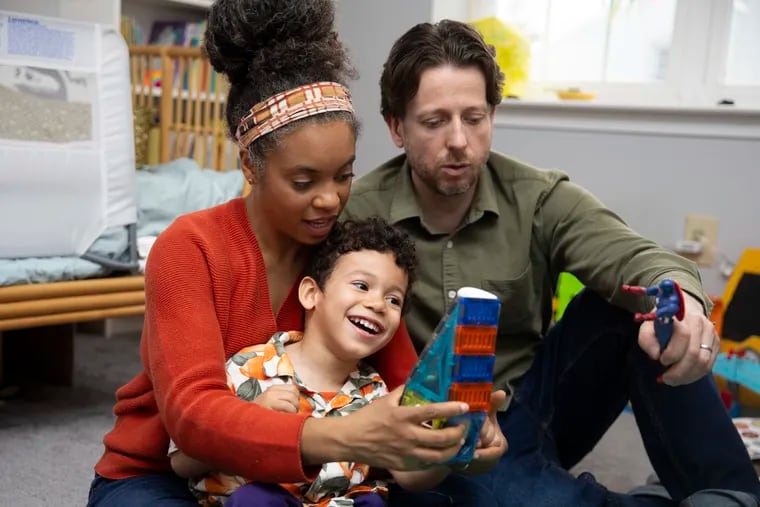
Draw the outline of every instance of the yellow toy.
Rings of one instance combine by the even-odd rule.
[[[716,303],[710,318],[716,325],[716,331],[721,338],[721,352],[727,355],[740,353],[743,359],[760,363],[760,314],[757,310],[760,299],[760,249],[746,249],[737,263],[720,299]],[[737,385],[733,390],[738,404],[742,407],[760,408],[760,395],[745,386]],[[727,382],[720,376],[715,376],[721,390],[727,389]]]
[[[505,76],[505,82],[503,92],[503,96],[521,97],[525,92],[529,78],[530,64],[530,44],[517,30],[495,17],[488,17],[470,23],[482,34],[486,42],[494,46],[496,53],[496,60]]]

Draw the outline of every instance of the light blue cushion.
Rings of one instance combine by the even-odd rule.
[[[156,236],[180,215],[220,204],[241,195],[243,186],[243,178],[240,170],[221,172],[200,168],[192,159],[178,159],[169,163],[155,166],[147,166],[137,172],[138,236]],[[111,270],[98,264],[76,257],[0,259],[0,286],[33,283],[37,283],[105,276]],[[88,253],[111,259],[121,259],[128,254],[128,236],[125,227],[113,227],[100,235],[89,249]]]
[[[147,166],[137,172],[138,236],[155,236],[165,229],[179,215],[221,204],[241,195],[243,187],[243,177],[240,170],[221,172],[200,168],[193,159],[181,158],[169,163],[155,166]]]

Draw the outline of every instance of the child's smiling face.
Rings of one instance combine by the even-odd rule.
[[[312,311],[309,322],[309,335],[323,337],[325,344],[339,359],[355,361],[368,357],[386,345],[394,335],[399,326],[408,284],[407,272],[397,264],[393,253],[368,250],[360,250],[344,254],[338,258],[333,270],[325,281],[323,290],[319,289],[313,280],[307,277],[302,283],[313,284],[310,301],[303,302],[305,308]]]

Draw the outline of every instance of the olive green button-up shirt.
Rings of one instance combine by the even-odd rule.
[[[497,343],[495,370],[495,387],[510,389],[515,387],[532,362],[536,347],[549,328],[552,315],[552,299],[559,272],[571,272],[585,285],[615,304],[632,311],[650,311],[654,300],[633,296],[620,290],[622,284],[651,286],[668,277],[678,280],[684,290],[701,299],[708,312],[710,303],[703,293],[698,272],[693,263],[638,235],[586,190],[572,183],[564,172],[540,170],[493,152],[480,175],[473,203],[463,223],[451,234],[434,234],[424,223],[404,154],[395,158],[354,182],[343,218],[361,218],[377,215],[405,230],[415,239],[419,262],[417,281],[413,285],[406,325],[418,352],[426,345],[439,321],[461,286],[479,287],[500,296],[502,304]]]

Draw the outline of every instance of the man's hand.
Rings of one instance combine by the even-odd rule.
[[[293,384],[284,384],[280,385],[274,385],[270,387],[259,396],[252,401],[255,403],[275,411],[289,413],[297,413],[299,409],[300,401],[299,391],[297,386]]]
[[[689,294],[684,291],[685,313],[683,321],[673,320],[673,334],[665,350],[661,352],[659,344],[654,331],[654,322],[646,321],[640,326],[638,341],[641,348],[653,359],[658,360],[667,368],[662,377],[662,381],[666,384],[672,386],[688,384],[698,380],[710,373],[720,350],[720,340],[715,332],[713,324],[705,316],[701,303]]]

